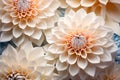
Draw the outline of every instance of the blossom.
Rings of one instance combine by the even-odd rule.
[[[24,40],[26,38],[38,45],[42,43],[40,42],[43,41],[42,29],[47,29],[53,27],[54,24],[56,20],[56,10],[59,6],[59,4],[57,0],[49,0],[51,1],[45,0],[1,0],[0,3],[0,19],[2,23],[1,37],[0,38],[1,42],[9,41],[9,40],[13,39],[14,42],[19,46]]]
[[[80,9],[80,8],[84,8],[88,13],[90,12],[94,12],[97,14],[95,15],[103,16],[103,17],[105,20],[106,24],[111,24],[111,26],[109,25],[110,28],[114,30],[114,32],[120,35],[120,27],[118,23],[120,22],[120,15],[119,17],[120,11],[120,1],[118,0],[59,0],[61,4],[61,7],[66,8],[66,7],[74,9],[76,11]]]
[[[34,47],[34,49],[32,45],[29,41],[25,43],[20,47],[19,47],[16,49],[9,45],[8,46],[5,51],[4,51],[0,57],[0,69],[1,67],[0,74],[0,79],[3,80],[50,80],[52,78],[51,75],[54,68],[53,66],[47,64],[46,60],[44,58],[44,53],[45,53],[42,47]]]
[[[114,53],[117,49],[117,48],[113,40],[112,41],[113,32],[112,30],[108,28],[104,25],[104,21],[102,17],[98,16],[96,16],[94,12],[87,14],[85,10],[83,9],[81,9],[76,12],[75,13],[72,9],[71,11],[58,21],[58,25],[50,30],[46,30],[45,32],[46,38],[48,42],[50,45],[47,50],[49,54],[48,55],[50,56],[46,57],[50,60],[56,59],[56,68],[58,71],[68,71],[68,73],[72,76],[74,76],[78,74],[83,71],[87,74],[93,77],[94,77],[97,68],[105,69],[104,68],[109,66],[108,64],[112,62],[112,53]],[[64,73],[63,75],[65,75]]]

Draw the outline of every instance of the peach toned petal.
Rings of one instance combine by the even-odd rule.
[[[94,5],[96,1],[97,0],[81,0],[81,6],[88,7],[90,7]]]
[[[71,6],[71,7],[76,8],[80,6],[80,0],[66,0],[66,3]]]

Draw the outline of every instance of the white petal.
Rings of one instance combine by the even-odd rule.
[[[13,39],[13,43],[14,42],[16,46],[20,46],[24,41],[25,37],[23,35],[21,36],[20,37],[16,39],[16,38]]]
[[[24,34],[30,36],[34,33],[34,29],[32,28],[26,27],[24,30]]]
[[[8,55],[12,56],[16,56],[17,52],[15,48],[14,49],[11,45],[7,45],[9,46],[3,51],[3,55],[7,55],[8,57]]]
[[[82,69],[85,69],[87,67],[88,63],[88,61],[87,60],[80,57],[79,57],[77,61],[77,65]]]
[[[69,73],[73,76],[77,75],[79,72],[79,68],[75,63],[74,65],[70,65],[69,69]]]
[[[80,6],[80,0],[66,0],[66,3],[72,7],[72,8],[76,8]]]
[[[2,32],[0,36],[0,42],[4,42],[9,41],[13,38],[13,36],[11,32]]]
[[[42,34],[43,34],[41,30],[38,30],[34,31],[34,32],[31,37],[38,40],[41,38]]]
[[[8,23],[12,21],[12,19],[9,15],[9,13],[8,15],[7,13],[3,15],[2,18],[2,22],[4,23]]]
[[[105,5],[108,3],[108,0],[99,0],[99,2]]]
[[[68,68],[68,64],[66,63],[62,63],[59,61],[57,61],[56,66],[57,70],[59,71],[63,71],[67,69]]]
[[[120,1],[118,0],[110,0],[110,2],[120,4]]]
[[[37,47],[33,48],[33,49],[29,54],[29,60],[34,60],[44,56],[44,52],[45,53],[43,49],[40,47]]]
[[[2,24],[1,29],[3,31],[10,31],[13,27],[14,26],[10,23],[11,24]]]
[[[17,38],[21,36],[22,35],[22,31],[19,27],[18,29],[18,26],[14,26],[16,27],[12,29],[14,30],[12,31],[15,38]]]
[[[27,19],[27,25],[30,27],[35,27],[37,22],[35,21],[37,20],[33,19],[29,18],[31,19]]]
[[[93,63],[97,64],[95,63],[100,63],[100,59],[99,56],[95,55],[91,53],[89,53],[88,56],[88,60],[89,62],[95,64]]]
[[[111,52],[110,54],[108,50],[108,53],[106,50],[105,53],[101,55],[100,56],[100,60],[103,62],[113,61],[112,60]]]
[[[96,0],[81,0],[81,6],[88,7],[93,6],[96,2]]]
[[[63,62],[67,61],[68,55],[64,53],[60,55],[59,59],[62,63]]]
[[[92,53],[96,55],[100,55],[104,53],[104,52],[103,48],[99,46],[94,46],[96,47],[90,48],[92,49]]]
[[[77,56],[73,54],[74,55],[69,55],[67,60],[69,64],[75,64],[77,60]]]
[[[93,65],[88,65],[86,69],[85,70],[86,73],[91,76],[94,77],[96,69],[97,68]]]
[[[21,29],[25,29],[27,25],[26,26],[26,21],[24,20],[19,22],[19,26]]]

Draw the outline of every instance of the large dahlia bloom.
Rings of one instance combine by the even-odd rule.
[[[113,35],[113,31],[105,26],[104,27],[104,22],[103,18],[95,15],[95,13],[91,13],[87,14],[85,10],[81,9],[76,12],[75,12],[72,10],[62,18],[58,22],[58,26],[54,28],[51,30],[47,30],[46,32],[46,36],[47,40],[50,45],[47,50],[48,50],[49,54],[48,59],[54,59],[55,57],[56,63],[56,69],[59,71],[67,71],[71,74],[70,75],[74,76],[82,72],[82,71],[93,77],[95,74],[97,68],[102,68],[102,69],[108,66],[108,65],[112,60],[112,53],[116,51],[117,49],[117,48],[112,39],[111,39]]]
[[[47,64],[45,59],[44,58],[44,53],[45,53],[43,49],[40,47],[35,47],[33,48],[31,43],[30,42],[26,42],[25,44],[20,47],[16,49],[9,45],[6,49],[2,54],[0,57],[0,80],[51,80],[51,74],[54,68],[53,66]]]
[[[27,38],[38,45],[40,44],[43,37],[41,29],[47,29],[51,27],[53,27],[54,23],[56,20],[56,12],[55,14],[57,7],[58,9],[59,4],[57,0],[26,0],[0,0],[0,20],[2,23],[1,27],[3,28],[1,30],[2,34],[0,36],[0,41],[5,42],[3,41],[8,41],[12,39],[14,39],[15,43],[19,45],[20,44],[24,41],[24,37]]]
[[[118,0],[59,0],[61,4],[61,7],[66,7],[64,8],[68,7],[72,8],[76,11],[80,9],[81,8],[85,8],[87,12],[94,12],[98,15],[103,16],[106,22],[106,24],[110,24],[110,25],[109,27],[113,29],[115,32],[116,33],[120,35],[120,27],[118,23],[119,21],[120,23],[120,15],[119,17],[120,11],[120,1]]]

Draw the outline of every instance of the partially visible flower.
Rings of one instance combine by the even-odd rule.
[[[61,71],[68,71],[68,73],[72,76],[74,76],[80,73],[81,71],[81,70],[93,77],[94,77],[95,73],[97,68],[100,68],[105,69],[103,68],[110,66],[108,65],[111,61],[112,63],[112,58],[111,54],[115,52],[117,49],[117,48],[113,40],[112,41],[113,32],[112,30],[108,28],[104,25],[104,21],[102,17],[96,16],[95,13],[89,13],[88,15],[84,9],[81,9],[76,12],[75,12],[72,10],[62,18],[58,22],[58,26],[54,28],[51,29],[53,30],[48,30],[44,33],[46,33],[46,38],[48,42],[50,45],[47,50],[49,54],[48,60],[49,59],[54,59],[55,57],[56,63],[56,68],[58,72]]]
[[[120,1],[118,0],[59,0],[61,4],[65,4],[60,6],[67,8],[66,7],[72,8],[76,11],[80,9],[81,8],[87,9],[85,10],[89,13],[90,12],[95,12],[96,14],[104,17],[105,21],[107,24],[111,23],[111,27],[109,28],[112,28],[115,32],[116,33],[120,35],[120,27],[118,23],[120,22],[120,15],[119,17],[120,11]]]
[[[40,47],[35,47],[33,48],[32,44],[30,42],[26,42],[26,43],[16,49],[9,45],[8,46],[1,56],[0,57],[0,80],[50,80],[52,78],[51,74],[54,68],[53,66],[47,64],[46,60],[44,58],[44,53],[45,53],[43,49]]]
[[[24,0],[0,0],[0,19],[3,24],[0,26],[2,27],[1,32],[2,32],[0,36],[0,41],[3,42],[8,41],[12,39],[14,39],[16,44],[19,45],[24,41],[24,37],[27,38],[33,42],[38,45],[41,43],[40,41],[43,41],[43,37],[41,29],[47,29],[53,27],[54,24],[56,20],[56,10],[59,6],[59,2],[56,0]],[[39,41],[40,43],[38,43]]]
[[[108,68],[107,68],[103,71],[100,73],[99,74],[95,79],[96,80],[120,80],[120,64],[114,64],[112,65]]]

